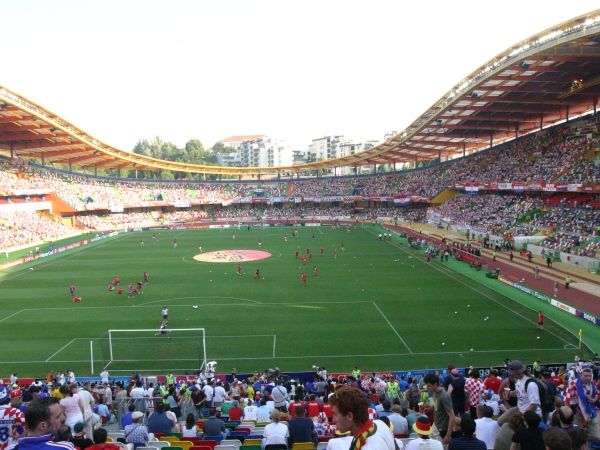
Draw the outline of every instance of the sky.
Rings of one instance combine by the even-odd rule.
[[[0,84],[49,109],[108,145],[130,151],[140,139],[152,139],[157,136],[182,148],[189,139],[200,139],[207,149],[218,141],[234,135],[263,134],[286,141],[298,150],[307,150],[312,140],[328,135],[341,135],[351,139],[383,140],[384,134],[402,130],[462,79],[497,54],[538,32],[598,8],[598,0],[578,0],[572,3],[554,0],[507,0],[500,2],[468,0],[414,2],[397,0],[159,0],[2,0],[2,23]]]

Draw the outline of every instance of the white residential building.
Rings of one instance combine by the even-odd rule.
[[[263,135],[258,136],[245,136],[249,138],[240,141],[235,139],[244,136],[237,136],[221,141],[223,144],[235,147],[237,152],[224,155],[217,155],[219,164],[230,166],[247,167],[262,167],[285,166],[291,166],[293,162],[293,154],[291,146],[288,145],[286,141],[274,139]]]

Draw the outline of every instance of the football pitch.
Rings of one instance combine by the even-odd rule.
[[[77,376],[90,376],[92,354],[96,376],[106,363],[111,374],[130,375],[135,369],[148,374],[170,371],[180,373],[196,371],[204,359],[218,362],[218,373],[230,373],[234,366],[240,374],[278,366],[283,371],[311,371],[313,365],[326,366],[329,372],[348,372],[357,365],[363,372],[440,368],[452,362],[460,366],[488,366],[501,364],[505,357],[531,362],[539,358],[547,362],[573,361],[574,355],[592,355],[587,349],[577,350],[579,342],[574,332],[549,319],[542,333],[536,330],[537,311],[506,296],[501,290],[474,281],[464,273],[473,271],[467,264],[455,261],[426,263],[423,251],[408,248],[405,238],[379,240],[380,227],[367,225],[354,228],[300,227],[298,237],[293,237],[293,227],[202,229],[124,233],[72,251],[39,260],[33,266],[1,274],[0,369],[5,376],[18,370],[20,376],[44,376],[50,370],[73,370]],[[142,281],[145,271],[149,281],[142,293],[128,299],[128,285]],[[161,324],[163,307],[168,308],[168,335],[156,335]],[[124,293],[108,292],[108,284],[119,276]],[[112,359],[108,342],[108,330],[151,330],[112,334]],[[71,285],[77,286],[75,293],[83,301],[74,303],[68,290]],[[250,261],[259,251],[269,253],[265,259]],[[295,255],[296,250],[308,260],[306,266]],[[308,277],[304,287],[301,278],[303,271]],[[205,329],[197,331],[175,331],[179,329]],[[237,274],[238,262],[242,267],[241,275]],[[258,268],[260,279],[254,277]]]

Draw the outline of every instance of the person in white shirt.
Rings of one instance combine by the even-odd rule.
[[[76,383],[76,379],[74,373],[72,371],[68,370],[67,372],[68,382],[69,384]]]
[[[206,400],[205,404],[209,407],[213,405],[213,400],[214,392],[213,383],[211,379],[202,389],[206,395]]]
[[[431,423],[426,416],[419,416],[413,426],[413,431],[418,434],[418,438],[412,440],[405,446],[405,450],[443,450],[444,448],[442,442],[435,439],[431,439],[430,436],[433,432]]]
[[[485,442],[488,449],[494,448],[496,436],[500,428],[497,422],[492,419],[493,413],[493,409],[489,406],[480,404],[477,408],[477,418],[475,421],[476,426],[475,437]]]
[[[145,395],[145,390],[143,389],[141,381],[139,381],[139,380],[135,382],[136,386],[130,390],[130,397],[133,398],[143,398]]]
[[[281,414],[279,410],[273,409],[270,414],[271,423],[265,427],[263,434],[263,448],[267,445],[287,445],[287,439],[289,435],[289,430],[287,425],[280,423]]]
[[[224,402],[227,397],[227,394],[220,381],[218,381],[216,387],[214,387],[214,405],[219,411],[221,406]]]
[[[537,385],[534,381],[527,383],[530,378],[527,373],[527,369],[520,360],[515,360],[510,362],[508,369],[509,375],[513,376],[515,380],[515,389],[518,401],[517,408],[518,406],[520,412],[523,413],[528,410],[532,410],[542,417],[542,412],[540,407],[541,403],[539,395],[539,390]]]
[[[109,383],[109,379],[110,377],[109,372],[105,369],[100,373],[101,383]]]
[[[255,405],[254,407],[252,400],[248,399],[247,402],[248,402],[246,407],[244,408],[242,416],[243,416],[244,420],[253,420],[257,421],[258,417],[258,409]]]

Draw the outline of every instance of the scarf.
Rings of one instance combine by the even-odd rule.
[[[358,450],[365,445],[366,439],[376,433],[377,427],[372,420],[367,420],[362,426],[359,431],[358,436],[354,437],[348,450]]]
[[[590,404],[585,393],[583,385],[581,378],[577,378],[576,383],[577,393],[579,406],[583,417],[586,423],[590,418],[597,418],[597,413],[596,409],[595,404]],[[590,383],[592,391],[591,396],[595,398],[597,389],[593,381]]]

